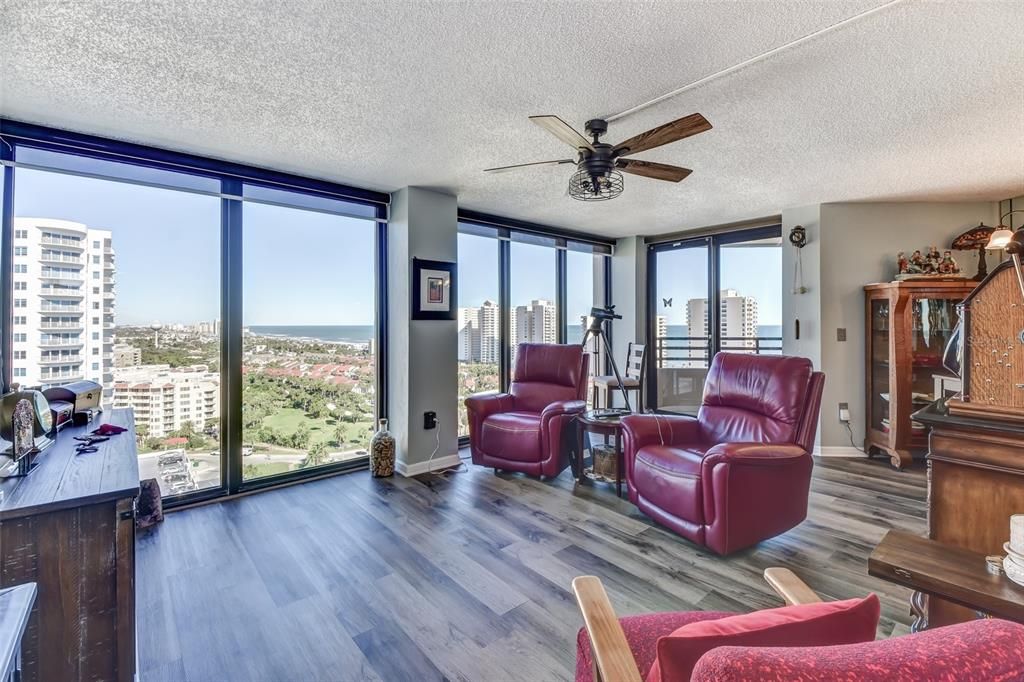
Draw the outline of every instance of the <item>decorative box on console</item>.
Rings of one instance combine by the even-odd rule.
[[[102,388],[100,384],[91,381],[83,380],[47,389],[42,393],[50,403],[51,410],[54,414],[55,426],[60,429],[70,420],[77,424],[82,424],[86,423],[101,410],[100,403],[102,395]]]

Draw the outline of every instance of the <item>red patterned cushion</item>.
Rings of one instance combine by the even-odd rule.
[[[672,612],[648,614],[624,617],[619,619],[629,645],[642,676],[646,675],[655,660],[658,638],[668,634],[682,626],[694,622],[722,618],[734,615],[730,613],[693,611],[695,612]],[[591,649],[589,637],[585,628],[581,628],[577,637],[577,657],[576,682],[593,682]]]
[[[690,680],[694,667],[702,656],[713,649],[724,646],[766,647],[815,646],[858,643],[874,640],[880,613],[880,605],[877,597],[872,594],[865,598],[808,604],[763,610],[712,621],[690,623],[659,639],[657,643],[656,659],[647,676],[647,682],[673,682]]]
[[[1000,682],[1024,679],[1024,626],[1003,620],[989,619],[968,622],[886,640],[838,646],[773,648],[720,647],[704,655],[695,666],[691,680],[695,682],[740,682],[754,679],[765,682],[831,682],[837,680],[864,682],[888,682],[894,680],[912,680],[916,682],[950,682],[960,680],[981,680]]]

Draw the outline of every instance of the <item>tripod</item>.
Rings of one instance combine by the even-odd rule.
[[[603,323],[606,318],[600,315],[594,314],[599,310],[595,308],[592,312],[592,320],[582,339],[582,345],[585,350],[588,342],[591,337],[597,338],[600,346],[604,348],[608,358],[619,389],[624,401],[626,413],[633,413],[627,390],[625,389],[622,377],[618,368],[607,336],[603,327]],[[614,316],[612,317],[621,319],[621,316]]]

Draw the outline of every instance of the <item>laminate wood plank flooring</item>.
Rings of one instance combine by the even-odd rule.
[[[767,566],[790,567],[826,599],[844,599],[875,592],[883,603],[879,638],[909,632],[909,590],[867,576],[866,557],[889,528],[926,533],[924,466],[897,473],[883,460],[826,458],[815,461],[808,520],[790,532],[723,559],[657,526],[606,485],[576,486],[567,472],[552,482],[471,466],[465,472],[412,478],[372,479],[367,471],[349,474],[168,514],[163,524],[139,536],[137,560],[139,663],[140,679],[204,682],[322,680],[425,680],[552,681],[573,679],[576,634],[582,622],[569,588],[572,577],[585,574],[600,576],[619,615],[664,610],[749,610],[782,605],[760,576]]]

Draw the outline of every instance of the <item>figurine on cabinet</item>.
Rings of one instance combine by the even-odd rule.
[[[904,251],[897,253],[897,274],[895,279],[899,281],[911,279],[946,279],[961,278],[960,267],[953,258],[950,249],[942,253],[934,246],[930,246],[923,250],[914,250],[908,261]]]
[[[899,251],[897,257],[897,266],[898,274],[901,275],[908,274],[910,266],[910,261],[906,256],[904,251]]]

